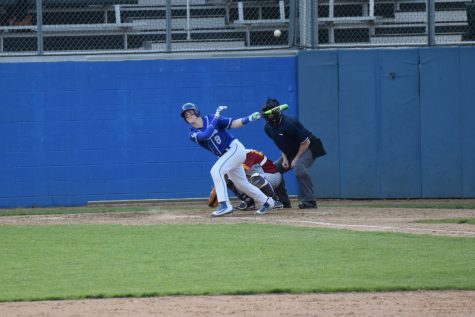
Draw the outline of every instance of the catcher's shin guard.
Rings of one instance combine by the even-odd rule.
[[[277,209],[280,209],[284,207],[283,204],[284,203],[281,203],[279,198],[274,191],[274,190],[269,182],[268,181],[265,185],[260,188],[260,189],[266,196],[271,197],[275,200],[276,206],[273,208]]]
[[[251,176],[250,180],[252,184],[259,188],[266,196],[271,197],[275,200],[278,200],[276,195],[272,186],[267,180],[266,178],[261,175],[257,173],[256,173]]]
[[[274,198],[276,196],[274,191],[270,183],[266,182],[268,183],[266,184],[260,188],[261,190],[266,196]]]
[[[255,208],[255,203],[253,199],[249,196],[244,193],[242,193],[239,191],[231,180],[227,179],[227,186],[241,201],[245,202],[246,206],[244,209],[237,207],[238,209],[242,210],[251,209]]]

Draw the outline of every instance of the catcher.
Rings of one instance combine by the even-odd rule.
[[[259,188],[266,196],[271,197],[276,201],[274,209],[287,208],[291,208],[291,205],[282,175],[277,169],[277,167],[261,152],[251,149],[246,149],[246,158],[243,166],[250,183]],[[227,187],[242,201],[234,207],[240,210],[246,210],[255,209],[255,203],[253,199],[244,193],[240,192],[229,178],[226,178]],[[208,200],[208,206],[214,207],[217,202],[216,194],[213,187]]]

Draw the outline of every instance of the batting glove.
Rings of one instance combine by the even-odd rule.
[[[248,117],[250,122],[255,121],[261,118],[261,116],[260,112],[255,112]]]
[[[261,118],[261,114],[258,112],[256,112],[248,116],[241,119],[242,124],[246,124],[250,122],[255,121]]]

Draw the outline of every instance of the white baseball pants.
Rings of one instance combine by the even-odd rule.
[[[226,183],[224,176],[226,173],[229,179],[233,182],[237,189],[253,198],[259,205],[262,205],[269,199],[270,208],[274,206],[274,202],[272,198],[269,198],[256,187],[250,183],[246,177],[245,171],[242,164],[244,163],[246,156],[246,149],[236,138],[231,144],[227,152],[222,155],[213,166],[210,171],[217,194],[218,202],[224,202],[230,204]]]

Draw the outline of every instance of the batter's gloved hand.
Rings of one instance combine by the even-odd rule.
[[[225,106],[218,106],[215,113],[215,117],[219,117],[222,111],[226,110],[229,107]]]
[[[259,112],[255,112],[248,117],[249,121],[250,122],[255,121],[261,118],[261,114]]]
[[[255,121],[261,118],[261,114],[258,112],[256,112],[246,117],[243,117],[241,120],[242,124],[244,125],[250,122]]]

